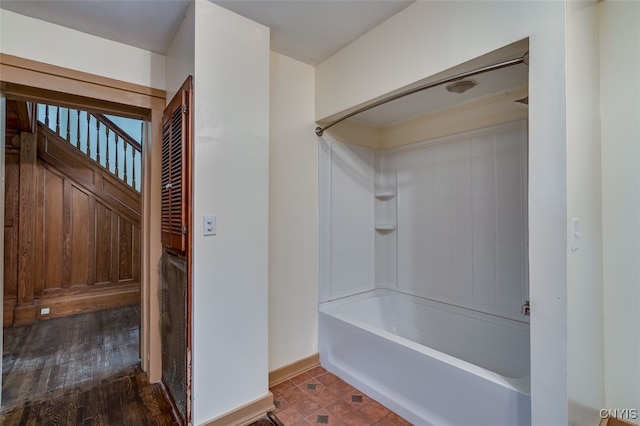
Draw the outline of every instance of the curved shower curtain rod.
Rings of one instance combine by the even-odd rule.
[[[343,121],[356,115],[381,105],[418,92],[458,80],[496,70],[524,63],[525,65],[529,65],[529,53],[527,50],[522,57],[512,59],[491,65],[479,68],[459,74],[414,88],[391,96],[362,107],[334,121],[323,127],[318,126],[315,130],[316,135],[320,137],[323,135],[324,131]]]

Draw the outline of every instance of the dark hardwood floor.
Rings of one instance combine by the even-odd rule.
[[[48,320],[21,326],[5,328],[3,334],[2,387],[2,412],[22,406],[63,395],[67,390],[81,386],[87,386],[131,375],[139,362],[139,308],[135,306],[126,307]]]
[[[172,416],[170,406],[163,394],[159,385],[152,385],[148,383],[146,374],[136,367],[132,373],[126,376],[87,386],[80,386],[67,390],[58,396],[22,406],[0,414],[0,424],[20,426],[33,425],[75,425],[80,426],[89,425],[112,426],[122,425],[141,426],[164,426],[177,425]]]
[[[59,318],[23,326],[4,329],[2,408],[0,415],[0,425],[31,426],[49,425],[78,426],[92,425],[101,426],[178,426],[172,415],[172,409],[159,384],[150,384],[146,374],[140,370],[138,356],[139,334],[139,307],[127,307],[63,318]],[[275,417],[271,415],[256,422],[250,426],[283,426]]]

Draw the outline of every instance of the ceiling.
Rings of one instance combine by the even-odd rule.
[[[290,0],[286,1],[276,0],[251,1],[247,0],[224,0],[212,2],[271,28],[271,49],[277,52],[312,65],[318,64],[363,34],[406,7],[414,1],[394,0]],[[190,3],[189,0],[0,0],[1,8],[104,38],[134,46],[165,55]]]
[[[387,0],[356,0],[344,1],[310,0],[285,1],[273,0],[263,1],[211,0],[215,3],[241,15],[271,28],[271,44],[274,51],[312,65],[317,65],[357,38],[408,6],[415,1]]]
[[[460,94],[447,91],[447,83],[379,106],[355,116],[353,120],[376,127],[387,127],[416,117],[425,115],[498,94],[528,86],[528,65],[520,64],[467,78],[478,84],[466,92]],[[512,56],[515,58],[521,55]]]
[[[209,0],[214,3],[271,28],[271,50],[312,65],[317,65],[354,40],[411,4],[413,0]],[[1,8],[98,36],[162,54],[166,53],[192,0],[0,0]],[[376,108],[355,117],[357,121],[381,127],[397,123],[413,117],[448,108],[477,99],[527,85],[527,66],[521,65],[473,77],[478,85],[464,94],[451,94],[442,86],[413,95]],[[516,43],[493,57],[476,58],[475,65],[489,65],[499,59],[513,58],[527,50],[526,43]],[[463,64],[466,70],[470,64]]]
[[[117,1],[103,0],[0,0],[1,8],[107,39],[163,54],[168,48],[189,5],[189,0],[152,1],[128,0]]]

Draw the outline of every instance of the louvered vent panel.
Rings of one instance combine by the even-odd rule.
[[[163,118],[162,163],[161,179],[162,183],[161,218],[162,242],[164,246],[178,252],[186,252],[187,231],[187,220],[190,211],[188,203],[189,199],[187,192],[189,188],[185,185],[189,161],[188,148],[190,144],[190,116],[189,112],[191,95],[190,96],[191,82],[189,79],[170,103],[164,113]]]
[[[161,212],[161,230],[163,234],[171,232],[170,225],[170,185],[171,181],[170,166],[171,153],[170,134],[170,122],[166,122],[163,126],[162,155],[162,161],[161,184],[162,185],[161,198],[162,209]]]
[[[183,130],[182,121],[183,117],[182,104],[173,111],[171,122],[171,163],[170,168],[171,180],[170,203],[171,201],[170,212],[170,223],[171,233],[177,235],[182,235],[183,221],[182,213],[183,187],[182,177],[183,165],[183,154],[182,150],[183,144]]]

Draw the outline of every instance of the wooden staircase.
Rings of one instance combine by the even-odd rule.
[[[39,106],[46,113],[37,115],[38,120],[31,120],[31,132],[24,130],[25,126],[13,132],[11,140],[6,146],[4,313],[3,326],[27,323],[42,319],[139,303],[140,297],[141,198],[139,181],[141,145],[108,118],[100,114],[57,107]]]

